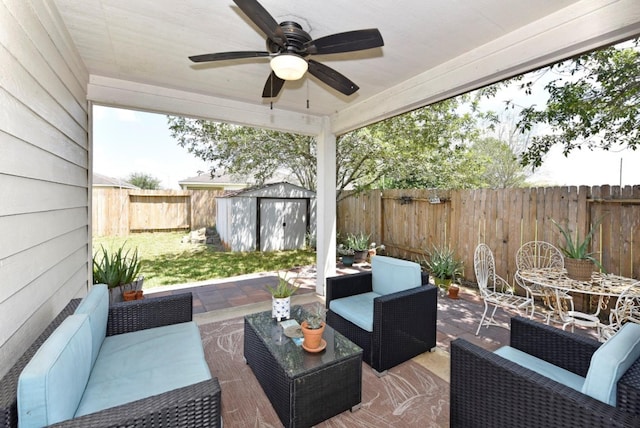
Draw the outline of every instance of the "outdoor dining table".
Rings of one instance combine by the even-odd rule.
[[[601,272],[593,272],[590,281],[580,281],[569,278],[565,269],[553,268],[532,268],[517,271],[515,275],[527,282],[536,284],[547,290],[550,301],[546,302],[562,322],[565,329],[567,325],[579,325],[585,327],[597,328],[599,336],[602,324],[599,319],[600,311],[608,307],[610,298],[619,296],[628,287],[638,281],[634,279]],[[595,312],[589,313],[567,309],[561,304],[560,293],[563,292],[586,295],[592,298],[597,298],[598,302]]]

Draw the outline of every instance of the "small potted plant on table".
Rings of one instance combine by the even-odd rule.
[[[599,262],[593,255],[594,253],[588,251],[588,247],[597,227],[600,223],[601,219],[598,220],[589,231],[582,241],[576,232],[575,239],[566,227],[565,228],[552,219],[551,221],[557,226],[565,241],[565,245],[560,247],[565,257],[564,264],[569,278],[579,281],[590,281],[594,267],[597,266],[600,270],[604,270],[602,266]]]
[[[301,327],[304,338],[303,345],[302,345],[304,349],[310,352],[320,352],[326,347],[326,343],[322,338],[323,333],[326,325],[324,320],[322,307],[318,305],[315,311],[309,313],[301,324]]]
[[[282,276],[278,272],[278,283],[275,287],[268,285],[266,287],[272,296],[272,317],[277,319],[278,322],[282,319],[289,319],[290,315],[290,300],[292,295],[299,289],[300,286],[295,279],[293,283],[289,283],[286,273]]]
[[[463,263],[455,257],[454,251],[448,246],[440,248],[433,246],[433,250],[427,251],[428,258],[424,262],[434,279],[435,284],[441,291],[442,296],[447,291],[449,291],[449,297],[454,298],[458,298],[459,287],[452,282],[462,273]]]

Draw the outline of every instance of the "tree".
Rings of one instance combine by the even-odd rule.
[[[519,162],[518,158],[507,143],[495,138],[489,137],[477,141],[472,147],[472,152],[475,158],[479,160],[483,168],[479,172],[481,178],[483,182],[482,187],[497,188],[505,188],[520,187],[524,184],[526,177],[525,171]]]
[[[168,116],[168,122],[172,137],[176,138],[179,144],[197,157],[211,164],[211,173],[215,175],[216,171],[253,177],[255,184],[262,184],[276,173],[280,169],[284,169],[292,173],[303,187],[316,190],[316,141],[311,137],[247,127],[198,119]]]
[[[540,110],[535,105],[522,110],[518,127],[526,132],[536,125],[543,125],[548,131],[543,135],[534,136],[522,158],[522,163],[537,167],[541,165],[543,156],[554,144],[562,145],[565,156],[573,150],[585,147],[591,149],[598,147],[607,150],[613,147],[627,147],[635,150],[640,144],[640,136],[638,130],[640,122],[640,53],[638,47],[640,38],[631,42],[594,51],[553,65],[529,76],[530,80],[520,86],[526,91],[531,92],[534,79],[539,78],[540,73],[557,73],[559,77],[552,79],[545,87],[549,94],[549,101]]]
[[[365,189],[383,184],[405,187],[469,187],[479,183],[473,172],[477,170],[477,162],[469,153],[470,144],[479,134],[475,112],[459,113],[458,109],[465,97],[451,99],[344,134],[337,139],[336,159],[338,199],[345,188]],[[312,190],[316,190],[316,140],[310,137],[189,118],[169,116],[168,122],[172,137],[176,138],[179,144],[197,157],[211,163],[213,173],[220,169],[228,173],[254,177],[256,183],[263,183],[281,168],[294,174],[302,186]]]
[[[160,180],[148,174],[143,173],[139,172],[134,172],[129,175],[126,181],[142,189],[155,190],[160,190]]]

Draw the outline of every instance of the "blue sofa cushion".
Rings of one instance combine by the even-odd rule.
[[[494,351],[494,353],[519,365],[527,368],[539,374],[552,379],[579,392],[582,388],[586,379],[581,376],[526,353],[510,346],[504,346]]]
[[[421,285],[421,272],[420,265],[417,263],[400,259],[384,256],[373,256],[371,259],[372,273],[372,291],[378,294],[385,295],[417,287]]]
[[[194,322],[183,323],[111,336],[105,339],[95,364],[76,414],[80,416],[166,392],[210,379],[211,375],[205,358],[198,327]]]
[[[331,300],[329,306],[330,310],[363,329],[369,332],[373,332],[373,317],[374,307],[373,302],[376,297],[380,297],[379,293],[369,292],[338,299]]]
[[[97,284],[92,286],[87,296],[81,302],[74,312],[77,314],[88,314],[90,323],[92,338],[92,365],[94,364],[100,350],[102,343],[106,336],[109,302],[109,293],[106,284]]]
[[[90,374],[92,354],[91,328],[89,318],[86,314],[75,314],[66,318],[41,346],[19,376],[17,392],[19,426],[23,428],[42,427],[73,418],[84,392]]]
[[[640,325],[629,322],[612,337],[598,348],[592,357],[582,392],[587,395],[614,406],[616,405],[617,382],[627,370],[640,356]]]

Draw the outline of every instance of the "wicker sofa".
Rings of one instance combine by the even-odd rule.
[[[326,291],[327,323],[363,349],[363,361],[370,365],[379,374],[421,353],[435,349],[436,343],[437,289],[428,283],[428,274],[420,271],[419,265],[414,263],[382,256],[374,256],[372,260],[372,271],[326,278]],[[376,292],[374,275],[381,264],[412,264],[417,266],[418,271],[411,274],[412,280],[410,287],[400,279],[402,275],[395,266],[386,275],[389,288],[382,295]],[[349,307],[342,307],[340,313],[336,304],[347,298],[359,299],[361,296],[369,296],[363,300],[372,304],[369,309],[372,313],[372,325],[368,326],[358,325],[357,321],[348,319],[350,314],[357,311]],[[393,287],[398,287],[399,291],[393,291]]]
[[[221,391],[217,378],[210,376],[209,379],[147,397],[126,402],[119,405],[56,423],[52,426],[89,427],[111,426],[116,427],[158,426],[177,427],[221,427]],[[108,307],[108,316],[106,324],[106,338],[127,333],[137,334],[145,329],[149,335],[150,329],[172,327],[182,324],[189,324],[192,320],[192,297],[190,293],[180,295],[146,299],[132,302],[119,303]],[[0,427],[18,427],[18,413],[19,379],[26,366],[54,331],[62,325],[68,325],[72,319],[79,316],[76,312],[81,302],[77,299],[70,302],[0,381]],[[155,361],[161,361],[163,356],[155,355]],[[126,361],[113,362],[124,366]]]
[[[640,359],[636,359],[617,382],[616,406],[610,405],[546,376],[477,346],[463,339],[456,339],[451,344],[451,362],[450,407],[451,427],[541,427],[552,426],[575,427],[640,427]],[[602,344],[592,339],[521,317],[511,318],[510,347],[582,377],[587,376],[594,353]]]

